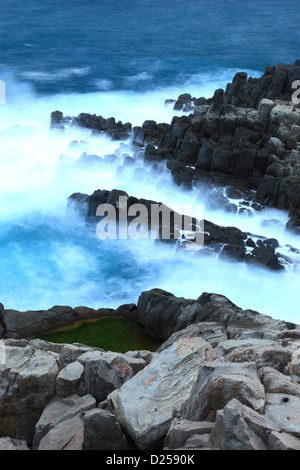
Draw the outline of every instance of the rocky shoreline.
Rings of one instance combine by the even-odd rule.
[[[79,450],[201,450],[205,449],[220,450],[300,450],[300,325],[277,320],[254,311],[241,309],[224,296],[204,293],[196,300],[180,298],[158,288],[142,293],[136,306],[132,308],[147,334],[164,341],[156,353],[145,351],[128,351],[125,355],[79,344],[56,344],[37,339],[31,340],[6,338],[1,341],[2,354],[0,391],[0,449]]]
[[[47,310],[22,312],[0,307],[0,450],[185,450],[300,450],[300,325],[274,319],[254,311],[241,309],[224,296],[213,293],[202,293],[198,299],[183,299],[158,288],[141,294],[137,304],[122,305],[118,309],[55,306]],[[128,140],[133,155],[127,157],[126,166],[141,160],[144,168],[167,169],[177,185],[188,190],[204,182],[217,194],[212,203],[230,212],[259,210],[264,206],[288,210],[290,219],[285,229],[300,234],[300,107],[291,102],[293,82],[300,79],[300,60],[293,65],[278,64],[267,68],[260,79],[249,78],[243,73],[237,74],[225,90],[217,90],[211,99],[193,98],[188,94],[180,95],[173,108],[190,114],[175,116],[170,124],[147,121],[136,127],[110,118],[82,113],[76,117],[65,117],[59,110],[51,114],[51,128],[62,132],[68,125],[88,129],[93,135],[104,134],[114,141]],[[134,318],[143,326],[145,333],[164,342],[157,351],[129,351],[123,354],[80,344],[57,344],[31,337],[63,327],[70,327],[80,320],[108,317]],[[204,248],[192,256],[206,255],[263,266],[280,272],[295,261],[280,253],[281,247],[275,238],[259,237],[232,227],[225,227],[203,220]],[[127,209],[137,203],[150,207],[155,201],[137,198],[122,191],[97,189],[93,194],[74,193],[68,199],[68,211],[76,210],[87,226],[97,223],[96,209],[101,204],[112,204],[118,214],[118,197],[127,196]],[[172,236],[168,241],[179,249],[190,241],[186,238],[175,239],[176,226],[173,217]],[[102,164],[104,158],[83,153],[79,164]],[[191,232],[199,229],[196,221],[191,224]],[[298,248],[290,247],[291,256]],[[158,242],[167,241],[158,236]]]

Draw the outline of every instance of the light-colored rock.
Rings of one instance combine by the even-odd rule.
[[[56,379],[56,396],[66,397],[75,393],[83,396],[86,392],[85,387],[83,382],[84,366],[80,362],[76,361],[69,364],[64,368],[60,371]]]
[[[0,451],[5,451],[14,450],[12,451],[19,450],[23,451],[26,450],[30,450],[25,440],[18,440],[12,439],[8,437],[3,437],[1,438],[0,439]]]
[[[127,357],[121,353],[93,351],[93,352],[84,354],[78,358],[78,361],[82,363],[85,369],[84,374],[84,381],[86,386],[87,392],[92,394],[100,402],[106,399],[107,395],[114,390],[119,388],[134,375],[133,370],[130,366]],[[132,357],[130,361],[134,361]],[[134,360],[139,362],[139,359]]]
[[[74,417],[91,409],[96,407],[96,400],[91,395],[87,395],[80,397],[77,395],[73,395],[66,398],[54,398],[45,408],[35,428],[35,433],[33,443],[33,448],[37,449],[41,440],[49,431],[63,421]]]
[[[198,378],[193,387],[190,397],[181,409],[182,416],[188,419],[200,421],[215,418],[216,411],[224,408],[227,403],[235,397],[242,403],[252,408],[258,412],[262,413],[265,405],[265,393],[264,388],[259,379],[256,364],[251,362],[243,363],[229,363],[218,361],[214,361],[213,363],[204,365],[200,370]]]
[[[277,104],[271,111],[270,115],[271,121],[275,123],[281,125],[279,124],[284,123],[290,126],[294,124],[300,125],[300,110],[291,105],[292,106],[289,106],[281,104]]]
[[[198,376],[199,370],[204,364],[218,358],[213,348],[205,341],[199,338],[181,339],[159,354],[157,358],[138,374],[120,388],[109,395],[108,400],[109,407],[116,415],[121,425],[132,438],[140,449],[153,449],[162,443],[170,425],[174,408],[179,409],[189,397],[192,387]]]
[[[268,393],[278,393],[291,395],[300,396],[300,385],[292,380],[292,378],[281,373],[270,367],[266,367],[261,369],[260,374],[262,383],[264,384],[265,390]]]
[[[36,423],[45,407],[55,394],[55,389],[56,377],[59,372],[59,355],[55,353],[45,351],[37,350],[27,344],[23,347],[9,345],[9,341],[5,341],[6,345],[6,363],[0,365],[0,434],[20,440],[24,440],[31,444],[33,437]]]
[[[216,348],[216,352],[225,357],[228,361],[235,362],[255,361],[259,367],[271,367],[282,372],[292,359],[293,351],[286,347],[281,346],[278,342],[272,340],[249,338],[242,340],[229,340],[219,343]]]
[[[172,422],[164,442],[164,449],[176,449],[184,446],[186,442],[191,436],[195,435],[209,434],[214,427],[213,423],[204,421],[200,422],[187,420],[183,419],[179,419],[175,418]]]
[[[207,322],[203,323],[194,323],[185,328],[184,329],[174,333],[159,347],[158,352],[160,352],[169,347],[176,341],[182,338],[189,338],[200,337],[202,338],[211,344],[211,346],[215,348],[219,342],[227,339],[224,327],[218,323],[212,322]]]
[[[87,412],[84,417],[84,435],[83,450],[109,450],[111,451],[128,450],[127,441],[114,414],[107,410],[101,409],[95,409]]]
[[[276,103],[274,101],[264,98],[266,99],[262,99],[259,104],[258,111],[259,117],[263,119],[268,119],[272,110],[275,106]]]
[[[51,351],[59,354],[61,358],[64,365],[65,366],[72,362],[77,361],[78,357],[84,354],[84,353],[91,352],[95,350],[99,350],[99,348],[95,348],[83,345],[75,344],[77,343],[71,344],[67,344],[53,343],[39,339],[31,340],[29,344],[35,348],[46,351]]]
[[[41,440],[39,445],[38,450],[82,450],[83,440],[83,417],[81,414],[77,414],[77,415],[71,418],[63,420],[48,432]]]
[[[300,440],[293,436],[293,435],[282,432],[278,432],[274,431],[269,435],[267,443],[268,445],[268,450],[300,450]]]
[[[191,436],[186,442],[183,447],[185,449],[200,449],[204,448],[206,449],[210,448],[210,434],[205,434],[199,435],[201,434],[196,434],[192,436]]]
[[[271,432],[275,431],[279,432],[281,430],[266,417],[240,403],[237,399],[233,399],[227,404],[223,410],[217,412],[217,416],[215,426],[210,435],[210,443],[213,448],[218,448],[222,450],[267,450],[267,444],[268,438]]]
[[[266,402],[265,413],[268,418],[284,431],[295,435],[300,437],[300,397],[289,395],[283,394],[271,393],[266,395]]]

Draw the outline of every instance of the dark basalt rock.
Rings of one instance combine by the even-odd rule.
[[[106,119],[101,116],[97,116],[96,114],[82,113],[75,117],[68,117],[64,118],[62,111],[56,111],[51,114],[51,123],[50,128],[57,128],[64,129],[64,124],[68,124],[72,126],[76,126],[87,129],[91,130],[93,134],[105,133],[107,135],[113,140],[120,141],[129,139],[131,135],[132,127],[131,123],[124,123],[124,124],[120,121],[116,122],[115,118],[113,117]]]
[[[173,169],[172,173],[175,183],[190,189],[200,179],[211,179],[216,185],[229,186],[234,178],[234,188],[242,189],[246,186],[253,190],[257,190],[256,201],[264,205],[275,206],[281,209],[300,208],[300,167],[299,163],[300,141],[300,110],[291,103],[293,81],[300,80],[300,70],[299,61],[292,65],[278,64],[274,67],[267,67],[264,75],[257,79],[249,78],[242,72],[237,74],[225,90],[217,90],[212,98],[208,99],[201,98],[197,100],[187,93],[179,96],[174,109],[182,109],[188,102],[195,106],[191,115],[174,116],[170,125],[163,125],[163,132],[158,132],[158,128],[153,121],[145,121],[142,127],[135,127],[132,140],[144,145],[151,143],[152,147],[145,150],[145,161],[149,163],[165,160],[168,168]],[[193,167],[193,171],[188,170],[183,177],[184,167]],[[174,162],[178,163],[182,167],[175,167]]]
[[[206,220],[203,221],[204,241],[204,247],[211,247],[207,253],[216,255],[220,254],[221,258],[236,261],[244,261],[256,263],[275,270],[285,269],[279,260],[278,255],[274,252],[278,245],[277,239],[266,239],[258,248],[253,241],[255,249],[250,253],[246,253],[246,246],[253,247],[249,239],[249,235],[234,227],[223,227]],[[75,193],[68,198],[68,207],[74,210],[78,205],[78,213],[85,218],[86,224],[94,226],[102,219],[96,213],[98,206],[104,204],[112,204],[116,211],[116,221],[119,222],[119,196],[127,197],[127,202],[126,213],[128,214],[129,208],[135,204],[142,204],[147,208],[148,218],[148,229],[151,230],[151,221],[152,205],[162,204],[151,200],[139,199],[128,195],[125,191],[115,190],[110,191],[104,190],[96,190],[91,196]],[[186,240],[184,236],[179,237],[178,228],[176,224],[177,216],[183,218],[183,214],[177,214],[169,208],[170,214],[170,237],[167,239],[162,237],[163,221],[160,214],[158,229],[158,241],[166,243],[176,244],[178,249],[185,247]],[[199,228],[196,228],[197,222],[193,217],[190,229],[191,238]],[[132,221],[136,217],[131,216],[127,216],[128,223]],[[201,253],[201,249],[197,253]]]
[[[254,311],[250,310],[243,310],[238,307],[225,296],[208,293],[204,293],[196,300],[187,299],[176,297],[170,293],[160,289],[154,289],[146,292],[143,292],[139,298],[137,307],[138,313],[138,320],[145,329],[145,332],[155,337],[165,341],[174,333],[187,327],[193,323],[202,322],[215,322],[219,323],[223,326],[238,330],[240,328],[250,328],[254,333],[255,329],[262,337],[269,330],[274,330],[293,329],[296,325],[286,322],[280,322],[265,315],[261,315]]]

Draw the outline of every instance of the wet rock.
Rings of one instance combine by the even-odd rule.
[[[48,310],[38,311],[30,311],[22,312],[15,310],[5,309],[0,312],[0,319],[6,331],[6,335],[12,338],[18,338],[34,336],[36,334],[54,329],[71,324],[74,320],[74,312],[71,307],[55,306]]]
[[[139,322],[145,329],[146,334],[165,340],[175,332],[184,328],[195,321],[198,313],[201,309],[201,305],[199,305],[194,301],[176,297],[172,294],[159,289],[155,289],[148,292],[144,292],[140,297],[138,301],[138,318]]]

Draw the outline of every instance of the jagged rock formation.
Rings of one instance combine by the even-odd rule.
[[[277,240],[273,239],[258,240],[256,244],[251,238],[251,234],[246,234],[239,229],[234,227],[223,227],[206,220],[202,221],[192,219],[189,229],[190,231],[189,238],[186,233],[182,237],[179,230],[183,227],[184,220],[183,215],[179,214],[164,206],[170,211],[170,216],[167,222],[160,216],[156,227],[154,227],[157,234],[157,239],[162,242],[173,243],[177,243],[179,249],[194,240],[196,233],[203,235],[203,247],[196,255],[207,254],[219,255],[223,259],[227,259],[235,261],[242,261],[267,267],[270,269],[281,271],[284,267],[280,254],[276,253],[278,246]],[[147,209],[147,232],[153,230],[152,205],[157,206],[161,206],[160,202],[137,198],[129,195],[126,192],[118,190],[97,190],[91,195],[79,193],[75,193],[68,198],[68,207],[69,211],[76,211],[80,216],[84,218],[87,224],[95,224],[101,220],[101,217],[96,214],[98,207],[103,204],[110,204],[115,208],[116,214],[116,222],[119,222],[120,215],[119,198],[122,197],[127,199],[123,209],[127,217],[128,224],[136,217],[128,214],[131,208],[133,209],[135,204],[141,204]],[[168,230],[168,237],[164,238],[162,230],[167,226]],[[181,227],[178,226],[178,220],[182,221]],[[125,229],[127,234],[127,226]]]
[[[133,128],[132,142],[145,145],[145,162],[157,163],[166,160],[175,182],[188,188],[200,181],[211,180],[213,184],[223,186],[231,185],[242,190],[252,188],[256,190],[256,200],[266,205],[290,210],[293,218],[286,228],[299,231],[300,188],[299,183],[300,172],[299,168],[300,136],[300,108],[291,102],[293,90],[292,85],[295,81],[300,79],[300,60],[293,65],[278,64],[273,68],[267,67],[264,75],[259,79],[247,78],[246,73],[238,73],[225,90],[217,90],[211,99],[194,99],[183,94],[181,102],[191,98],[195,104],[193,111],[189,116],[175,116],[169,127],[147,121],[140,127]]]
[[[51,114],[51,127],[62,127],[68,124],[80,126],[96,132],[106,132],[112,139],[119,140],[131,138],[131,143],[135,152],[134,157],[144,160],[145,165],[166,165],[171,172],[175,183],[189,189],[200,182],[209,181],[214,185],[223,187],[232,186],[246,193],[251,189],[256,191],[256,201],[262,204],[290,210],[291,219],[286,228],[299,233],[300,221],[300,168],[299,164],[300,144],[300,106],[291,101],[293,92],[293,83],[300,79],[300,60],[293,65],[279,64],[273,67],[267,67],[262,77],[255,79],[242,72],[236,74],[232,82],[228,84],[226,90],[216,90],[212,99],[193,98],[188,94],[180,95],[174,106],[176,110],[192,111],[190,115],[174,116],[170,124],[146,120],[142,126],[137,126],[132,129],[130,124],[116,123],[114,118],[105,119],[101,116],[91,115],[83,113],[76,118],[64,117],[60,110]]]

